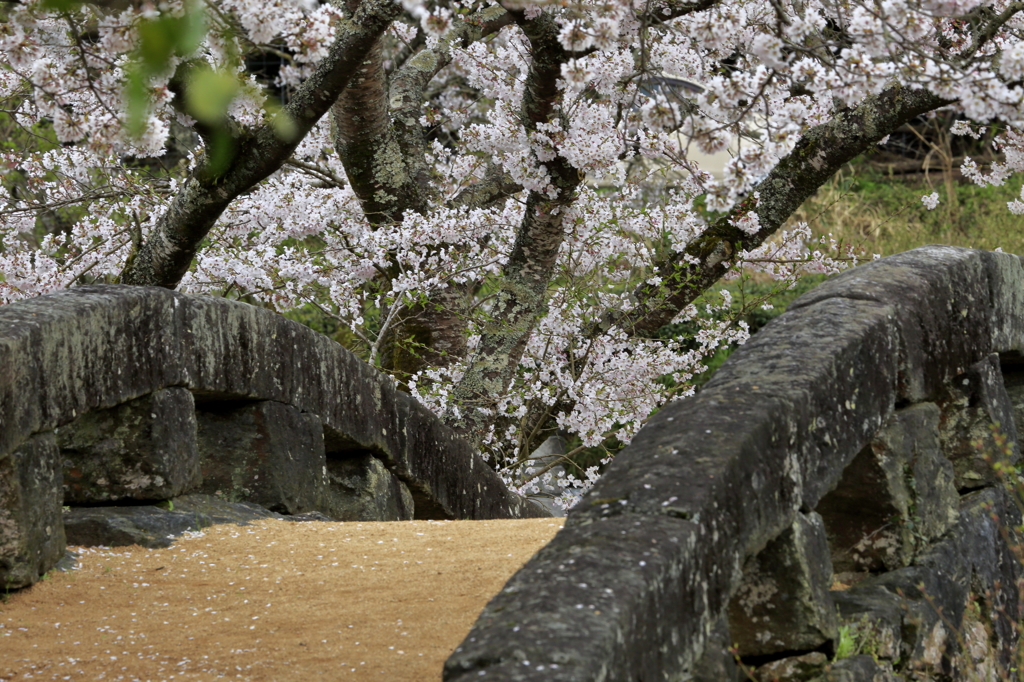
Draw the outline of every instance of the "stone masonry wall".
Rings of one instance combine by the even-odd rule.
[[[695,397],[668,404],[649,421],[568,517],[565,528],[505,585],[446,663],[444,680],[557,681],[747,680],[734,656],[756,680],[840,680],[859,681],[1017,679],[1012,663],[1021,621],[1021,558],[1014,530],[1021,524],[1017,501],[1006,486],[1017,482],[1017,430],[1023,426],[1024,270],[1016,255],[932,246],[873,262],[838,276],[804,296],[736,351]],[[1000,476],[988,457],[1010,464]]]
[[[9,589],[31,584],[63,557],[67,531],[80,541],[98,536],[101,513],[95,505],[131,505],[108,508],[108,530],[127,542],[166,542],[166,532],[185,517],[170,507],[199,509],[210,518],[272,512],[218,507],[217,500],[257,503],[274,512],[344,519],[425,518],[509,518],[550,515],[543,508],[512,493],[474,451],[419,403],[395,388],[391,380],[327,338],[267,310],[223,299],[185,295],[155,287],[87,286],[0,307],[0,584]],[[86,505],[62,515],[62,504]]]

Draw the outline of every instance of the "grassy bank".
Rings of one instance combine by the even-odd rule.
[[[818,235],[831,234],[871,254],[890,255],[928,244],[943,244],[990,250],[999,249],[1024,255],[1024,216],[1011,215],[1006,203],[1020,198],[1021,179],[1013,178],[1002,187],[980,187],[956,175],[947,183],[942,173],[917,174],[910,176],[891,175],[866,163],[842,170],[795,214],[793,221],[806,221]],[[941,201],[934,210],[927,210],[920,197],[937,192]]]

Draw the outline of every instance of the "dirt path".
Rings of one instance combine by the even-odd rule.
[[[0,680],[205,680],[223,678],[262,681],[361,679],[428,682],[439,680],[443,662],[466,633],[491,595],[562,526],[560,520],[357,523],[293,523],[271,520],[245,526],[217,525],[162,550],[82,548],[77,570],[55,573],[30,589],[9,595],[0,606]]]

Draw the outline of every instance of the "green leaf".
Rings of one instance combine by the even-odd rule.
[[[293,119],[286,111],[282,110],[271,118],[270,122],[278,137],[285,142],[294,142],[299,136],[298,126]]]
[[[205,15],[201,6],[193,3],[182,16],[165,15],[142,21],[138,28],[139,34],[138,57],[147,72],[153,74],[161,72],[167,67],[172,56],[188,56],[198,48],[206,34],[207,30]]]
[[[130,68],[128,72],[126,85],[127,107],[127,117],[126,126],[130,135],[138,136],[145,130],[149,102],[148,81],[139,68]]]
[[[218,129],[213,134],[207,151],[207,155],[209,160],[209,170],[212,175],[216,177],[225,173],[229,168],[235,156],[235,143],[231,135],[225,129]]]
[[[185,95],[185,102],[188,113],[198,121],[211,125],[215,125],[224,119],[228,108],[238,91],[239,87],[238,81],[233,75],[208,69],[197,69],[189,80]]]
[[[139,56],[145,71],[152,73],[157,72],[168,66],[170,58],[175,53],[175,39],[174,30],[177,19],[173,17],[161,17],[141,22],[138,28],[139,38]]]
[[[298,138],[299,134],[297,125],[293,118],[276,101],[268,100],[264,107],[266,113],[269,120],[270,124],[279,138],[286,142],[293,142]]]
[[[178,29],[175,35],[176,40],[175,45],[176,53],[181,56],[188,56],[195,52],[199,47],[207,32],[207,26],[202,6],[197,4],[188,10],[186,14],[180,18]]]

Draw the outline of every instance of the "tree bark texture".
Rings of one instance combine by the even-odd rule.
[[[634,291],[637,306],[627,313],[610,313],[595,327],[592,333],[600,333],[616,325],[635,335],[654,336],[690,303],[725,274],[732,261],[741,250],[753,250],[778,231],[791,215],[845,164],[915,117],[951,103],[925,90],[915,90],[895,83],[879,94],[867,98],[854,108],[841,111],[831,120],[811,129],[756,188],[760,198],[756,203],[752,196],[740,204],[727,216],[720,218],[683,251],[674,253],[656,265],[663,280],[659,285],[643,284]],[[730,222],[750,211],[757,213],[761,230],[750,236]]]
[[[420,50],[400,67],[387,82],[380,50],[368,56],[358,75],[333,108],[337,146],[354,189],[371,224],[381,225],[400,221],[407,209],[426,214],[439,199],[431,183],[431,172],[426,159],[428,144],[421,121],[428,83],[443,68],[451,63],[454,48],[479,40],[512,23],[512,17],[500,7],[489,7],[466,18],[445,34],[433,48]],[[447,287],[431,294],[425,302],[403,308],[385,334],[380,365],[402,384],[426,367],[443,367],[463,358],[467,350],[467,304],[472,285],[450,282]],[[495,195],[483,192],[460,205],[479,207],[498,201]],[[498,185],[504,191],[508,182]]]
[[[448,413],[447,420],[473,440],[481,438],[493,420],[493,408],[511,383],[532,330],[546,307],[548,286],[552,278],[559,249],[564,239],[563,214],[574,200],[576,191],[584,175],[560,156],[545,164],[559,193],[555,199],[531,190],[513,249],[503,271],[501,280],[478,346],[469,360],[466,371],[453,393],[455,404],[460,406],[460,414]],[[542,14],[532,20],[526,19],[523,10],[508,10],[529,40],[533,52],[522,105],[522,117],[528,131],[535,130],[538,124],[550,120],[560,96],[557,84],[561,67],[572,55],[563,49],[558,39],[558,26],[548,14]]]
[[[283,140],[271,124],[249,131],[235,140],[236,149],[229,171],[220,175],[212,175],[208,160],[202,160],[173,199],[146,242],[132,255],[121,274],[121,283],[175,288],[185,274],[201,242],[231,201],[280,168],[303,138],[336,100],[380,36],[401,11],[400,6],[390,0],[365,0],[351,19],[338,29],[338,37],[327,55],[314,72],[298,89],[285,109],[296,129],[295,137]]]
[[[332,107],[332,118],[335,147],[344,165],[349,182],[360,202],[368,221],[373,225],[399,222],[406,206],[411,200],[411,179],[407,168],[409,159],[415,158],[417,149],[409,150],[400,147],[391,124],[387,75],[384,66],[383,44],[379,39],[367,52],[349,82]],[[360,0],[348,0],[347,6],[350,13],[354,13]]]

